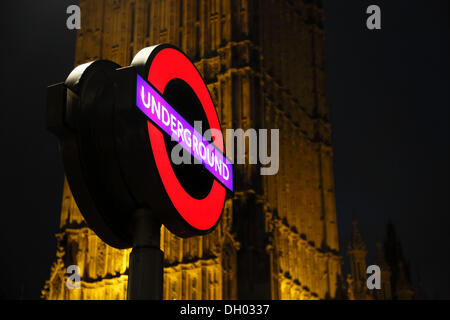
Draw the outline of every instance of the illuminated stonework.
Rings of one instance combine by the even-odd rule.
[[[234,198],[227,200],[222,220],[214,232],[204,237],[181,239],[162,228],[161,247],[165,255],[164,284],[164,299],[231,299],[254,298],[289,299],[319,299],[334,298],[341,271],[337,232],[332,164],[331,134],[325,90],[325,69],[323,55],[323,12],[319,1],[257,0],[100,0],[96,1],[80,0],[82,26],[77,36],[75,65],[102,58],[127,66],[136,52],[146,46],[166,42],[177,45],[192,58],[208,84],[223,128],[280,128],[280,170],[276,176],[261,176],[258,165],[238,165],[234,174],[236,183]],[[45,299],[125,299],[129,250],[118,250],[105,245],[86,225],[65,182],[56,260],[42,294]],[[81,268],[81,289],[67,290],[65,269],[73,263]]]

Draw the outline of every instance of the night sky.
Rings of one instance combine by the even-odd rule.
[[[368,261],[372,265],[376,249],[376,242],[384,239],[386,222],[390,219],[394,224],[403,246],[406,260],[410,260],[412,281],[417,281],[419,273],[426,293],[431,298],[450,298],[450,281],[449,272],[450,256],[449,181],[449,89],[448,0],[416,1],[407,0],[373,1],[343,1],[329,0],[324,2],[326,18],[326,48],[328,87],[328,94],[333,132],[336,198],[341,248],[345,249],[350,234],[352,216],[358,219],[362,236],[369,250]],[[371,4],[378,4],[382,12],[382,30],[371,31],[366,28],[366,8]]]
[[[420,274],[428,298],[450,298],[450,280],[448,268],[450,263],[449,174],[449,124],[448,0],[433,0],[427,1],[397,0],[393,1],[325,0],[326,34],[327,85],[333,132],[336,198],[340,240],[343,254],[350,234],[352,217],[357,218],[363,238],[369,250],[368,263],[372,262],[375,252],[375,243],[384,239],[385,225],[390,219],[395,225],[407,259],[411,264],[412,277],[415,282]],[[66,8],[75,1],[16,1],[1,1],[0,8],[1,65],[0,84],[0,151],[1,225],[0,240],[0,298],[25,299],[38,299],[55,257],[56,243],[54,235],[58,230],[63,180],[63,170],[55,137],[46,131],[44,121],[47,85],[63,81],[73,67],[76,33],[66,28]],[[369,4],[378,4],[382,11],[382,30],[370,31],[365,28],[366,9]]]

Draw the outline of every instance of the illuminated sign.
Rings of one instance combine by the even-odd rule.
[[[194,130],[194,128],[166,102],[162,96],[154,89],[141,77],[137,74],[137,80],[136,101],[137,105],[145,115],[179,143],[207,168],[215,177],[229,189],[233,191],[232,174],[232,166],[229,160],[224,156],[220,150],[203,138],[201,134]]]
[[[74,69],[64,83],[48,87],[47,127],[60,138],[60,145],[67,179],[76,202],[87,223],[103,241],[116,248],[127,248],[133,245],[133,236],[130,232],[132,213],[144,208],[173,233],[181,237],[187,237],[210,233],[218,223],[222,213],[227,192],[233,191],[233,167],[224,154],[224,144],[219,120],[207,86],[195,66],[187,56],[174,46],[165,44],[142,49],[134,58],[130,66],[122,67],[110,61],[101,60],[81,65]],[[201,164],[173,164],[170,155],[174,144],[179,144]],[[197,120],[201,120],[204,127],[219,133],[210,143],[191,126]]]

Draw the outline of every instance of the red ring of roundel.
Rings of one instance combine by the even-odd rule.
[[[224,187],[215,180],[209,193],[206,197],[200,200],[192,197],[187,193],[181,185],[176,176],[171,165],[164,141],[163,133],[148,120],[148,131],[152,150],[159,173],[167,194],[175,207],[184,220],[191,226],[196,229],[204,231],[213,227],[217,222],[220,217],[223,207],[226,191]],[[192,89],[196,94],[202,105],[208,121],[210,128],[221,130],[219,122],[212,99],[204,82],[195,66],[192,63],[182,52],[172,48],[165,48],[158,52],[153,59],[149,69],[148,80],[158,91],[162,93],[169,81],[176,78],[184,80]],[[215,144],[224,154],[223,139],[216,139]]]

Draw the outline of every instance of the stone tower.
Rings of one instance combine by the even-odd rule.
[[[366,268],[366,262],[367,250],[365,245],[360,234],[356,220],[353,220],[352,232],[350,241],[348,245],[348,253],[350,269],[351,281],[349,281],[349,290],[353,292],[348,295],[357,300],[369,299],[370,297],[366,283],[367,279]]]
[[[377,242],[376,247],[377,245],[377,250],[375,260],[375,264],[379,266],[381,271],[381,289],[375,291],[375,295],[377,300],[392,300],[391,283],[391,271],[389,266],[386,261],[383,250],[383,246],[381,242]]]
[[[411,283],[410,276],[409,267],[404,258],[402,246],[397,237],[397,233],[393,224],[389,222],[386,227],[386,238],[384,244],[384,253],[391,272],[391,286],[392,298],[395,300],[411,300],[414,296],[414,291]]]
[[[226,202],[222,220],[214,232],[204,237],[181,239],[162,228],[161,246],[165,256],[164,299],[322,299],[334,297],[341,270],[336,219],[333,174],[331,136],[325,87],[323,12],[320,1],[300,0],[80,0],[82,26],[77,35],[75,66],[94,59],[108,59],[125,66],[142,47],[168,42],[178,46],[193,60],[207,82],[223,128],[255,128],[280,129],[280,158],[278,175],[260,176],[260,165],[236,165],[234,197]],[[87,227],[65,182],[56,260],[43,292],[45,299],[125,299],[129,250],[117,250],[106,245]],[[81,276],[81,289],[68,290],[65,285],[67,265],[79,265]]]

